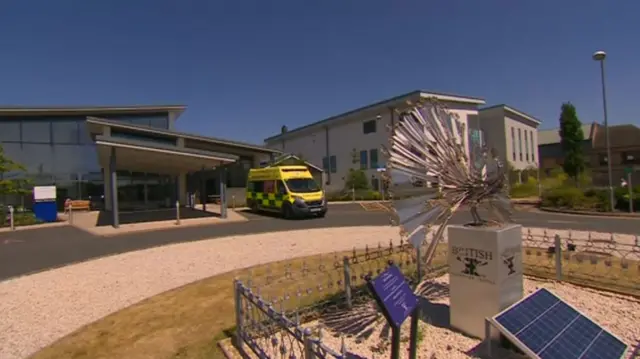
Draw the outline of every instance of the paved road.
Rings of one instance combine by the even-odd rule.
[[[181,227],[153,232],[141,232],[112,237],[97,237],[76,228],[67,226],[0,233],[0,281],[13,277],[94,258],[173,243],[195,241],[205,239],[232,235],[315,228],[373,225],[389,225],[389,212],[366,212],[357,204],[332,205],[326,218],[292,221],[252,214],[245,214],[251,221],[245,222],[192,227]],[[632,219],[614,219],[533,212],[518,212],[515,216],[515,221],[529,227],[544,227],[556,229],[567,229],[640,234],[640,220]],[[470,216],[466,211],[454,216],[452,224],[463,224],[469,222]]]

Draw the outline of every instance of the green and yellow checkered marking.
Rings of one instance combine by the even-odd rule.
[[[264,207],[275,208],[281,208],[284,202],[289,200],[289,194],[282,195],[284,194],[265,193],[259,192],[247,192],[247,199],[251,199],[254,200]]]

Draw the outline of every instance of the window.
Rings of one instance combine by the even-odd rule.
[[[516,145],[515,138],[515,130],[512,126],[511,128],[511,135],[512,151],[512,157],[513,161],[516,161],[516,157],[515,146]]]
[[[51,140],[50,135],[50,129],[51,123],[50,121],[34,120],[26,120],[22,122],[22,141],[30,143],[44,143],[49,144]]]
[[[277,193],[281,195],[286,195],[287,193],[287,189],[283,181],[281,181],[281,180],[277,182]]]
[[[22,143],[22,156],[26,161],[20,162],[26,166],[29,173],[38,174],[49,174],[53,172],[54,155],[53,157],[52,145],[46,144],[42,144]]]
[[[155,136],[150,134],[142,133],[135,133],[123,131],[112,129],[111,132],[111,136],[114,137],[132,140],[135,141],[149,142],[153,143],[164,144],[174,146],[176,145],[175,139],[161,136]]]
[[[285,181],[290,191],[294,193],[308,193],[320,191],[321,189],[313,178],[293,178]]]
[[[531,157],[533,163],[534,161],[535,163],[535,151],[536,153],[535,147],[536,149],[534,142],[533,136],[533,131],[529,131],[530,135]]]
[[[623,164],[640,164],[640,151],[630,151],[628,152],[623,152],[621,153],[622,161]]]
[[[84,172],[81,154],[84,148],[89,146],[57,144],[52,147],[53,162],[52,163],[52,172],[58,174],[66,174]],[[97,155],[93,160],[97,162]]]
[[[376,169],[377,169],[379,165],[378,162],[378,150],[376,149],[372,149],[371,148],[369,157],[370,161],[370,167]]]
[[[336,156],[330,156],[330,172],[332,173],[336,173],[337,171],[337,161]]]
[[[525,146],[526,161],[529,162],[529,147],[528,132],[525,130],[524,134]]]
[[[368,165],[368,152],[365,150],[361,151],[360,152],[360,169],[365,170],[367,169]]]
[[[330,171],[329,157],[323,157],[322,162],[322,166],[323,170],[327,173],[331,172]]]
[[[263,192],[266,193],[275,193],[276,191],[276,182],[273,180],[263,181]]]
[[[248,183],[248,190],[251,192],[263,192],[264,184],[264,182],[262,181],[252,181]]]
[[[87,128],[87,125],[85,121],[78,122],[79,141],[80,144],[93,144],[94,142]]]
[[[608,159],[606,155],[604,154],[599,154],[598,157],[600,166],[601,165],[606,165],[608,163]]]
[[[168,118],[164,116],[159,116],[157,117],[153,117],[149,119],[149,126],[157,128],[168,129],[169,129]]]
[[[374,191],[378,191],[380,190],[379,185],[379,179],[375,177],[372,177],[371,182],[372,187]]]
[[[19,121],[8,121],[4,122],[4,120],[0,119],[0,134],[0,141],[15,142],[19,142],[21,137],[20,134],[20,128],[21,126]]]
[[[371,120],[363,122],[363,132],[364,134],[375,133],[376,131],[376,120]]]
[[[520,161],[523,161],[522,141],[521,130],[522,129],[518,129],[518,139],[519,157]]]
[[[3,150],[6,157],[27,167],[26,159],[24,155],[21,144],[19,143],[2,143]],[[21,171],[16,171],[16,173],[8,172],[4,174],[12,176],[16,174],[21,173]]]
[[[79,129],[77,121],[52,121],[53,138],[53,142],[60,144],[77,144],[79,141]]]

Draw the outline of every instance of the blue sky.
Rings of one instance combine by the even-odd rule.
[[[574,102],[582,122],[602,121],[601,89],[598,64],[591,60],[591,54],[598,49],[606,50],[609,117],[612,123],[639,123],[635,107],[640,89],[640,20],[640,1],[546,0],[480,0],[383,1],[375,0],[269,0],[113,0],[109,1],[65,0],[0,0],[0,105],[103,105],[126,104],[184,104],[189,107],[176,126],[183,131],[259,143],[286,124],[290,129],[418,88],[486,98],[487,104],[505,103],[542,119],[544,128],[556,127],[562,101]]]

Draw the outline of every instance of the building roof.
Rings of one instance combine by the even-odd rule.
[[[182,105],[132,105],[128,106],[56,106],[28,107],[16,106],[0,107],[0,115],[9,116],[27,116],[50,115],[75,115],[92,116],[108,114],[132,114],[149,113],[168,112],[176,114],[176,118],[184,112],[186,107]]]
[[[618,125],[609,126],[609,134],[611,146],[615,148],[622,147],[640,147],[640,128],[632,124],[624,124]],[[598,131],[599,135],[595,136],[594,147],[596,149],[606,149],[606,139],[603,132]],[[604,126],[598,125],[600,127],[604,130]]]
[[[133,130],[137,132],[181,138],[199,141],[219,145],[244,149],[262,153],[280,153],[281,151],[267,148],[263,146],[236,141],[195,135],[176,131],[157,128],[140,125],[136,125],[122,122],[92,117],[87,117],[87,123],[89,124],[109,126],[109,127]]]
[[[497,108],[503,108],[505,112],[510,113],[514,115],[522,117],[537,124],[537,125],[541,124],[541,121],[533,116],[505,104],[500,104],[496,105],[482,108],[478,111],[480,112]]]
[[[396,106],[404,104],[408,100],[412,100],[416,101],[420,98],[434,97],[441,101],[466,103],[480,105],[485,103],[484,99],[473,97],[465,96],[421,90],[420,89],[391,98],[387,99],[340,114],[288,131],[284,133],[268,137],[263,141],[268,142],[298,134],[302,131],[316,127],[333,125],[347,119],[360,112]]]
[[[539,130],[538,133],[538,145],[544,145],[557,144],[561,142],[561,139],[559,133],[559,128],[553,128],[555,129]],[[597,123],[594,123],[588,124],[584,124],[581,126],[584,136],[584,140],[592,140],[594,135],[594,130]]]
[[[302,162],[306,165],[304,166],[310,167],[320,172],[324,172],[324,170],[320,168],[305,160],[304,160],[297,156],[292,154],[284,154],[278,157],[277,157],[267,164],[267,166],[277,166],[288,160],[293,160]]]

